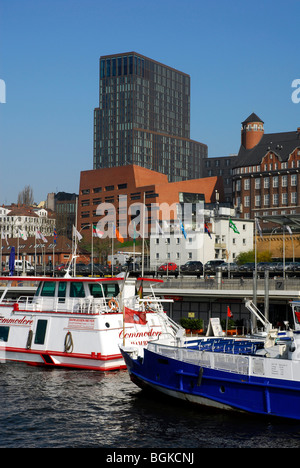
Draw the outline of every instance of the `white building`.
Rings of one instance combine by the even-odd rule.
[[[12,205],[5,207],[0,207],[0,230],[2,238],[15,238],[20,237],[20,232],[25,233],[27,237],[35,237],[37,229],[45,236],[52,236],[55,228],[56,221],[55,214],[49,210],[43,208],[33,207],[22,205]]]
[[[239,253],[253,249],[254,231],[254,221],[243,219],[233,217],[235,211],[228,208],[219,208],[217,216],[214,210],[205,210],[204,214],[206,225],[209,231],[210,235],[204,231],[204,221],[202,226],[184,226],[186,238],[180,229],[173,229],[172,225],[168,232],[164,229],[163,233],[151,235],[150,240],[150,262],[151,268],[155,268],[166,262],[173,262],[180,266],[191,260],[200,261],[204,264],[209,260],[218,259],[222,259],[226,262],[234,262]],[[230,228],[230,218],[239,233],[235,232],[233,228]]]

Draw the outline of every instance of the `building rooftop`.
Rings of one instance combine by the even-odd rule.
[[[263,157],[270,151],[274,153],[278,156],[279,160],[283,162],[287,161],[291,153],[298,147],[300,148],[300,131],[298,130],[289,132],[265,134],[262,137],[259,143],[251,149],[247,149],[242,145],[241,145],[235,165],[235,167],[242,167],[246,166],[257,165],[261,163]]]

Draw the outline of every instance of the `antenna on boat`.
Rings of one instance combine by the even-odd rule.
[[[66,278],[70,278],[71,276],[70,272],[72,265],[72,264],[74,260],[74,264],[75,266],[76,259],[78,256],[79,255],[72,254],[71,260],[70,261],[66,270],[66,272],[64,276]],[[74,270],[75,272],[75,267]]]

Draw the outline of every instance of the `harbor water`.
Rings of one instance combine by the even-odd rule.
[[[1,384],[0,401],[1,414],[0,437],[0,448],[92,448],[141,449],[146,448],[167,449],[236,448],[300,448],[300,423],[275,419],[269,419],[234,413],[218,412],[187,406],[159,397],[151,397],[145,394],[130,381],[127,371],[119,371],[102,374],[94,371],[84,371],[38,368],[15,363],[0,364],[0,380]]]

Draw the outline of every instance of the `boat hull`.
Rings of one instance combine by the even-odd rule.
[[[128,352],[122,350],[123,355],[132,381],[141,388],[149,388],[185,402],[226,410],[240,411],[254,414],[272,416],[300,420],[300,382],[296,381],[271,378],[267,375],[263,377],[240,373],[230,372],[197,365],[168,357],[159,354],[145,349],[143,359],[133,359]],[[251,359],[249,356],[241,359]]]

